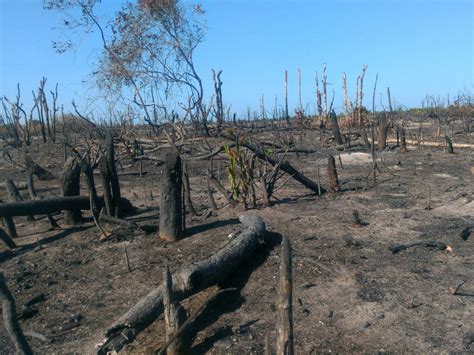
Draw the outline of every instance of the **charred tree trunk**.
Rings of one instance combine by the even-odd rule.
[[[89,199],[91,212],[94,220],[100,231],[101,229],[99,223],[100,201],[97,195],[93,174],[93,170],[88,160],[84,159],[81,163],[81,170],[86,177],[86,181],[89,193]]]
[[[2,218],[3,224],[7,231],[8,235],[12,238],[17,238],[17,233],[15,224],[13,220],[12,216],[2,215]],[[0,209],[5,208],[3,209],[8,210],[5,205],[9,205],[2,202],[4,201],[0,199]]]
[[[405,153],[407,152],[406,139],[405,129],[403,127],[399,129],[400,133],[400,153]]]
[[[64,165],[63,170],[60,176],[60,181],[62,194],[64,197],[71,196],[79,196],[80,192],[80,165],[76,157],[71,156],[67,160]],[[81,222],[82,217],[80,209],[71,209],[64,211],[64,223],[73,225]]]
[[[172,277],[167,266],[164,274],[163,293],[164,316],[165,320],[166,336],[166,342],[176,335],[181,326],[186,320],[186,313],[183,307],[179,303],[173,291]],[[190,347],[189,340],[188,342],[184,334],[176,338],[167,348],[167,355],[180,355],[189,353]]]
[[[119,217],[119,203],[121,199],[120,186],[115,165],[115,154],[113,138],[111,132],[109,131],[106,136],[106,153],[101,157],[100,164],[100,169],[102,185],[104,192],[104,198],[106,207],[106,211],[109,216],[114,216]]]
[[[183,233],[181,192],[182,184],[182,172],[181,159],[176,151],[170,151],[165,156],[165,161],[164,168],[161,180],[160,199],[160,217],[159,234],[160,238],[169,241],[175,241],[181,238]]]
[[[13,296],[7,286],[3,272],[0,272],[0,298],[2,301],[2,307],[3,319],[5,324],[5,328],[11,339],[17,351],[17,354],[28,355],[33,353],[25,337],[18,321],[15,302]]]
[[[191,191],[189,177],[189,172],[186,161],[183,161],[183,179],[185,199],[185,203],[186,207],[188,210],[192,215],[196,215],[196,212],[193,206],[192,200],[191,197]]]
[[[103,192],[105,207],[105,212],[110,216],[114,216],[115,209],[110,184],[110,176],[107,164],[107,159],[105,155],[100,158],[99,165],[101,181]]]
[[[330,114],[331,124],[332,131],[334,136],[334,139],[337,145],[343,145],[344,143],[340,130],[338,123],[337,117],[333,109]]]
[[[12,203],[0,203],[0,217],[25,216],[32,214],[33,215],[45,215],[51,213],[74,209],[81,210],[90,210],[89,196],[71,196],[69,197],[57,197],[38,200],[31,200]],[[99,198],[99,205],[103,206],[104,202],[102,198]]]
[[[280,261],[280,267],[278,291],[277,310],[277,340],[276,353],[279,355],[290,355],[294,354],[293,335],[293,323],[292,300],[292,272],[291,249],[289,241],[286,237],[283,237],[282,244],[282,251]]]
[[[378,129],[378,138],[377,136],[378,144],[378,148],[379,150],[383,150],[386,148],[386,144],[389,125],[389,121],[387,116],[385,115],[381,118],[379,118]]]
[[[40,199],[37,195],[34,185],[33,180],[33,175],[30,171],[27,180],[27,186],[31,200],[36,200]],[[60,229],[60,227],[52,216],[51,214],[47,214],[47,217],[50,224],[52,228],[56,229]]]
[[[38,177],[39,180],[44,181],[51,180],[55,178],[53,174],[43,168],[35,162],[25,153],[24,158],[25,164],[27,167],[28,171],[31,171],[34,175]]]
[[[9,196],[9,202],[16,202],[23,201],[23,199],[20,194],[15,184],[11,179],[7,179],[5,182],[5,186]],[[26,217],[28,221],[35,221],[34,216],[30,215]]]
[[[447,152],[451,154],[454,154],[454,150],[452,141],[449,136],[445,135],[445,138],[447,146]]]
[[[11,249],[16,248],[16,244],[10,236],[1,228],[0,229],[0,240]]]
[[[209,177],[206,181],[207,185],[207,190],[208,200],[212,210],[213,210],[214,213],[216,213],[218,209],[213,194],[212,188],[209,181]]]
[[[110,181],[115,210],[114,216],[119,217],[119,208],[121,197],[120,186],[115,164],[115,153],[113,137],[111,133],[112,132],[108,132],[106,137],[107,157],[107,163],[110,175]]]
[[[206,259],[185,268],[173,276],[173,290],[177,300],[182,300],[196,293],[228,278],[230,274],[238,270],[241,264],[253,256],[255,251],[263,244],[266,231],[265,224],[259,216],[241,216],[240,220],[247,229],[223,248]],[[132,342],[140,331],[144,329],[160,316],[163,311],[163,285],[152,291],[142,299],[124,315],[110,326],[105,333],[105,338],[97,345],[98,353],[103,354],[112,351],[119,351],[127,344]]]
[[[332,155],[328,155],[328,164],[327,169],[330,186],[331,190],[335,192],[340,190],[340,187],[336,168],[335,159]]]

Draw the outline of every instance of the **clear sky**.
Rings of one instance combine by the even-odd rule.
[[[239,115],[245,113],[247,105],[258,110],[260,97],[264,95],[267,110],[271,110],[277,95],[280,106],[283,102],[284,92],[283,78],[285,69],[289,71],[290,109],[294,110],[297,100],[297,68],[301,67],[303,84],[303,103],[314,110],[314,73],[327,63],[328,81],[336,93],[335,106],[342,109],[342,73],[346,72],[351,97],[355,89],[355,81],[362,65],[368,63],[364,104],[370,108],[375,74],[379,74],[377,105],[389,85],[396,103],[408,106],[419,106],[426,94],[454,97],[459,90],[474,92],[473,63],[474,13],[472,1],[466,0],[280,0],[203,0],[202,4],[207,13],[208,35],[195,54],[196,66],[204,80],[207,96],[213,91],[211,68],[222,69],[223,93],[224,99]],[[60,100],[68,109],[72,99],[84,107],[91,108],[89,99],[95,94],[87,82],[100,44],[96,33],[81,37],[81,45],[74,53],[56,54],[50,41],[62,39],[61,31],[53,29],[60,24],[60,15],[42,9],[42,0],[1,0],[0,32],[0,95],[12,97],[16,94],[16,84],[20,82],[26,103],[42,77],[47,77],[50,89],[58,82]],[[120,0],[103,0],[102,11],[111,12],[119,6]]]

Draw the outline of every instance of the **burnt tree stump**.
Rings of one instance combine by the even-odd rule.
[[[292,291],[293,287],[292,276],[292,267],[291,248],[289,240],[285,237],[282,238],[282,249],[280,262],[278,290],[277,309],[277,335],[276,354],[289,355],[294,354],[293,335],[293,322],[292,299]]]
[[[163,287],[164,289],[163,297],[164,313],[166,333],[166,341],[169,342],[174,335],[175,335],[186,320],[187,316],[186,312],[177,300],[173,290],[172,278],[168,267],[165,268]],[[186,339],[186,333],[180,336],[169,345],[166,350],[167,355],[173,355],[186,354],[190,352],[190,345],[189,339]]]
[[[338,123],[337,117],[333,109],[330,114],[331,126],[332,131],[334,136],[334,139],[337,145],[343,145],[344,143],[340,130]]]
[[[447,146],[447,152],[451,154],[454,154],[454,150],[452,141],[450,137],[446,135],[445,138]]]
[[[60,176],[60,180],[61,190],[63,196],[80,196],[80,174],[81,170],[79,162],[76,157],[72,156],[66,160]],[[76,209],[72,210],[64,210],[64,222],[67,224],[77,224],[81,222],[82,217],[80,209]]]
[[[3,224],[7,231],[8,235],[12,238],[17,238],[18,236],[15,224],[12,217],[10,216],[2,216],[2,220]],[[0,199],[0,205],[2,205],[3,204],[3,200]]]
[[[12,202],[16,202],[23,201],[23,199],[20,194],[15,184],[12,179],[7,179],[5,182],[5,186],[9,196],[9,201]],[[30,215],[26,217],[28,221],[35,221],[34,216]]]
[[[119,209],[121,197],[120,186],[115,165],[115,154],[113,137],[110,131],[106,135],[106,153],[101,157],[99,165],[100,169],[102,186],[104,191],[104,197],[106,212],[109,216],[114,216],[119,217]]]
[[[176,151],[170,151],[165,156],[165,161],[164,168],[161,180],[160,201],[160,217],[159,234],[160,238],[169,241],[175,241],[181,238],[183,233],[181,192],[182,186],[182,170],[181,159]]]
[[[400,133],[400,143],[401,141],[400,148],[400,153],[406,153],[407,151],[406,140],[405,129],[403,128],[401,128],[399,129]]]
[[[332,155],[328,155],[328,164],[327,169],[330,186],[331,190],[334,191],[339,191],[340,187],[336,168],[335,159]]]

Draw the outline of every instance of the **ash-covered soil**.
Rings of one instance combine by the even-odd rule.
[[[209,216],[205,179],[206,161],[193,161],[190,168],[192,197],[199,216],[187,215],[188,232],[186,238],[174,243],[163,242],[157,236],[160,168],[144,163],[145,176],[120,175],[122,193],[140,210],[127,218],[149,228],[150,232],[99,241],[99,233],[88,212],[84,212],[85,222],[79,226],[63,226],[64,230],[51,230],[45,217],[37,217],[33,223],[22,217],[15,218],[20,237],[16,241],[21,247],[12,255],[2,251],[0,264],[20,311],[24,303],[39,295],[45,296],[26,311],[20,325],[24,331],[34,331],[48,337],[48,342],[28,338],[36,354],[92,353],[104,330],[142,297],[161,283],[164,268],[167,263],[172,272],[215,253],[242,229],[237,217],[241,214],[257,214],[265,220],[268,231],[267,244],[221,287],[236,287],[238,292],[225,294],[199,318],[193,346],[193,353],[263,353],[266,333],[271,344],[275,343],[276,299],[281,235],[289,238],[293,252],[293,300],[295,345],[297,354],[364,352],[456,353],[474,351],[468,335],[474,332],[474,199],[473,149],[456,149],[456,154],[449,154],[439,147],[412,148],[407,154],[400,154],[397,149],[377,154],[379,170],[375,186],[371,176],[372,162],[365,152],[341,155],[342,168],[336,156],[342,191],[318,196],[291,179],[275,194],[277,200],[273,206],[244,211],[241,207],[230,207],[219,193],[215,194],[219,209],[217,216]],[[132,354],[153,353],[164,341],[163,317],[160,317],[124,350]],[[288,159],[306,175],[315,180],[319,169],[323,186],[327,186],[325,153],[288,155]],[[31,156],[58,176],[63,162],[61,146],[48,145],[31,151]],[[439,241],[451,246],[452,251],[417,246],[394,254],[388,248],[392,245],[422,240]],[[25,182],[25,173],[0,160],[0,177]],[[187,299],[182,305],[192,314],[218,286]],[[39,196],[59,195],[58,180],[47,182],[36,181]],[[12,353],[13,349],[4,327],[0,323],[0,353]],[[353,209],[358,211],[365,226],[353,226],[351,216]],[[470,227],[471,233],[464,241],[460,233]],[[126,248],[132,271],[128,272],[125,260]],[[227,185],[222,161],[220,178]],[[472,134],[464,139],[471,144],[474,140]],[[62,216],[57,214],[58,223],[62,225]],[[452,291],[464,281],[457,293]]]

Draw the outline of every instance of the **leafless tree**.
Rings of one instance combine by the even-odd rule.
[[[99,33],[102,43],[102,52],[99,57],[95,74],[99,88],[108,93],[112,92],[123,98],[125,102],[135,104],[144,116],[145,121],[154,127],[158,127],[161,120],[168,117],[168,109],[180,108],[187,113],[192,113],[191,118],[199,121],[204,131],[208,133],[206,112],[203,101],[204,92],[201,78],[196,69],[193,56],[196,48],[203,40],[206,32],[206,25],[204,19],[204,11],[201,6],[189,6],[178,1],[166,0],[149,0],[127,1],[105,27],[94,13],[98,0],[44,0],[44,8],[52,10],[59,10],[66,14],[79,10],[80,15],[75,17],[68,16],[65,25],[71,29],[82,29],[88,32],[95,30]],[[59,44],[55,41],[54,46],[60,51],[67,49],[70,44]]]

